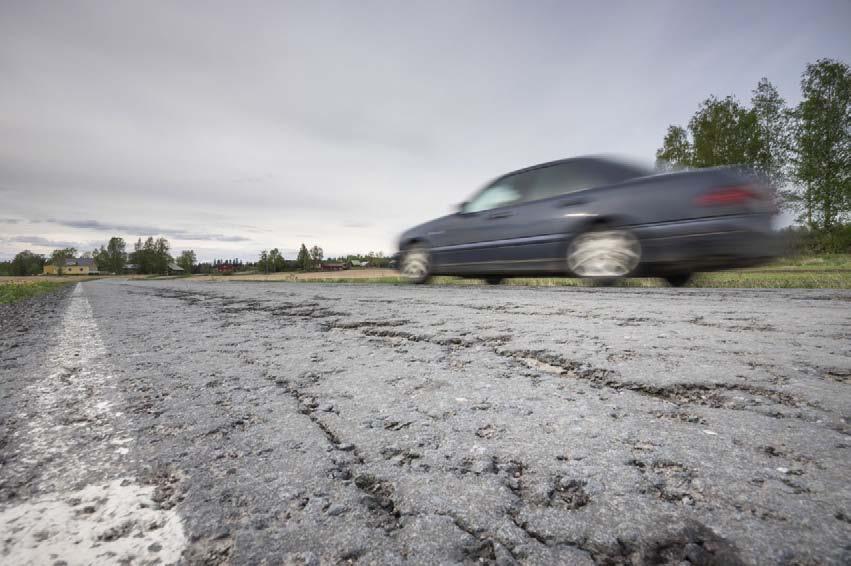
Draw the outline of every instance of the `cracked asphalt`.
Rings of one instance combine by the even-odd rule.
[[[0,308],[0,563],[31,564],[346,564],[850,564],[851,553],[851,293],[839,291],[586,288],[434,287],[232,282],[103,280],[82,283],[58,293]]]

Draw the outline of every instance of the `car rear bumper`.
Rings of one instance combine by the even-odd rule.
[[[781,247],[779,238],[771,228],[771,218],[767,215],[737,215],[646,226],[636,229],[642,244],[642,261],[646,269],[661,271],[692,271],[742,267],[764,263],[779,255]]]

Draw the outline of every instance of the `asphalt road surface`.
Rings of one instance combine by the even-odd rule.
[[[428,564],[850,564],[851,547],[851,293],[833,291],[586,288],[434,287],[276,283],[112,280],[81,283],[62,292],[0,309],[0,564],[332,564],[341,563]]]

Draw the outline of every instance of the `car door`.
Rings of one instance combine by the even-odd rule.
[[[521,227],[522,220],[517,215],[516,204],[522,202],[527,178],[521,173],[500,178],[488,185],[473,197],[469,202],[465,203],[440,238],[440,245],[432,249],[436,260],[444,270],[455,272],[493,271],[500,268],[500,264],[506,259],[506,241],[513,238]]]
[[[509,260],[513,262],[517,270],[562,270],[567,240],[572,234],[586,225],[590,217],[598,212],[594,188],[605,186],[620,180],[623,176],[592,159],[581,158],[568,160],[537,168],[530,173],[523,201],[515,206],[518,228],[515,233],[516,245],[512,246]]]

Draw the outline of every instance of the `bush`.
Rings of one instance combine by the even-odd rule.
[[[831,229],[821,230],[813,230],[803,227],[790,227],[780,231],[784,240],[784,249],[785,255],[811,255],[834,254],[844,254],[851,253],[851,224],[837,225]]]

